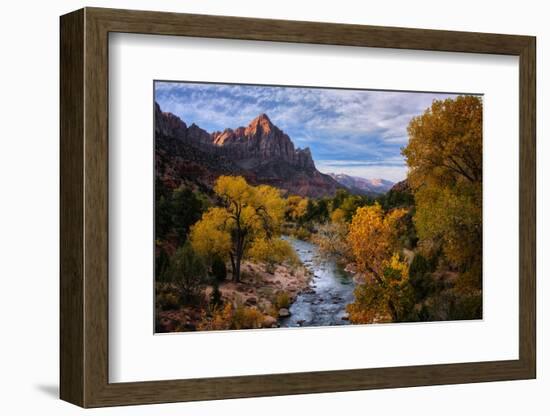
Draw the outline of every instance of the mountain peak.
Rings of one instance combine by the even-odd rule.
[[[272,122],[266,113],[261,113],[255,118],[261,121],[266,121],[270,123]]]
[[[264,134],[269,134],[275,127],[266,113],[262,113],[251,121],[248,127],[248,130],[255,133],[259,131]]]
[[[320,173],[316,168],[309,148],[301,149],[295,147],[289,136],[271,122],[268,116],[264,113],[259,114],[247,127],[239,127],[234,130],[227,128],[210,134],[193,123],[188,127],[183,121],[169,113],[163,113],[157,104],[155,111],[156,154],[160,168],[165,169],[163,174],[172,186],[178,186],[185,180],[191,180],[206,186],[213,186],[213,180],[220,175],[228,175],[244,176],[251,184],[266,184],[277,187],[291,194],[313,197],[332,195],[341,187],[334,179]]]

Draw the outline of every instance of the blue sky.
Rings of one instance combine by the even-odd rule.
[[[406,128],[411,118],[424,112],[434,100],[457,96],[452,94],[331,89],[193,83],[156,81],[155,86],[155,99],[164,111],[174,113],[189,125],[194,123],[209,132],[245,126],[260,113],[266,113],[275,125],[289,135],[296,147],[310,147],[317,168],[324,173],[334,172],[370,178],[381,178],[397,181],[406,178],[406,165],[399,151],[408,141]]]

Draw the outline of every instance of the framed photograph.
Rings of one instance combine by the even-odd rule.
[[[83,407],[92,407],[525,379],[536,378],[535,287],[535,115],[535,37],[91,8],[61,16],[61,352],[61,398]]]

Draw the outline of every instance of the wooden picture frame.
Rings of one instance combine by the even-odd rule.
[[[536,41],[534,37],[524,36],[428,30],[215,16],[91,8],[86,8],[61,16],[60,62],[61,68],[60,112],[61,155],[60,332],[60,395],[62,399],[83,407],[93,407],[295,394],[347,391],[369,389],[526,379],[536,378],[536,278],[535,274],[536,224],[535,130],[536,126]],[[126,383],[109,383],[108,370],[108,36],[110,32],[320,44],[510,55],[519,56],[520,75],[519,86],[520,221],[519,318],[519,359],[515,360],[298,373]]]

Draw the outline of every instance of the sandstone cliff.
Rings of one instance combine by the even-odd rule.
[[[296,148],[289,136],[271,122],[267,114],[261,114],[249,123],[247,127],[230,128],[210,134],[196,125],[187,126],[185,122],[173,114],[162,111],[159,105],[155,103],[155,142],[157,175],[170,187],[178,186],[184,182],[192,182],[202,187],[211,187],[217,177],[223,174],[242,175],[252,184],[266,184],[278,187],[288,193],[312,197],[331,195],[341,186],[336,180],[319,172],[316,168],[309,148],[303,149]]]

